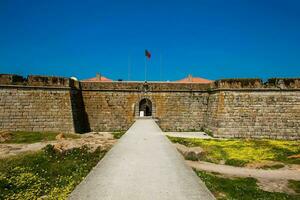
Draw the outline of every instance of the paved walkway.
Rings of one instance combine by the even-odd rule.
[[[188,200],[213,199],[214,198],[203,183],[187,165],[185,165],[184,160],[163,134],[161,130],[152,119],[138,119],[127,132],[97,165],[80,185],[76,187],[70,196],[71,200],[79,199],[82,200],[98,199],[105,200]]]
[[[204,132],[164,132],[164,134],[170,136],[174,137],[189,138],[207,139],[212,139],[212,137],[208,135]]]

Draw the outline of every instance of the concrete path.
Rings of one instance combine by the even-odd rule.
[[[107,154],[81,183],[71,194],[69,199],[74,200],[88,200],[92,199],[111,200],[188,200],[214,199],[211,193],[202,182],[188,166],[186,166],[182,157],[166,138],[155,122],[151,119],[139,119],[133,125],[119,141]]]
[[[204,132],[164,132],[165,135],[174,137],[189,138],[208,139],[213,139],[212,137],[208,135]]]

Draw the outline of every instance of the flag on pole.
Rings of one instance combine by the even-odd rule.
[[[146,48],[145,52],[145,56],[149,59],[151,58],[151,54]]]

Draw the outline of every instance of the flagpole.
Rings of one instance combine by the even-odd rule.
[[[160,81],[162,81],[162,54],[160,54]]]
[[[131,65],[131,61],[130,63],[131,59],[130,61],[130,56],[128,56],[128,81],[130,81]]]
[[[144,72],[145,72],[144,76],[145,76],[145,82],[147,80],[146,77],[147,78],[146,74],[147,76],[147,57],[145,55],[145,67]]]

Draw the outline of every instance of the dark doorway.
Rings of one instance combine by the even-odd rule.
[[[152,116],[152,102],[148,99],[142,99],[139,104],[139,112],[140,114],[142,110],[144,112],[144,116]]]

